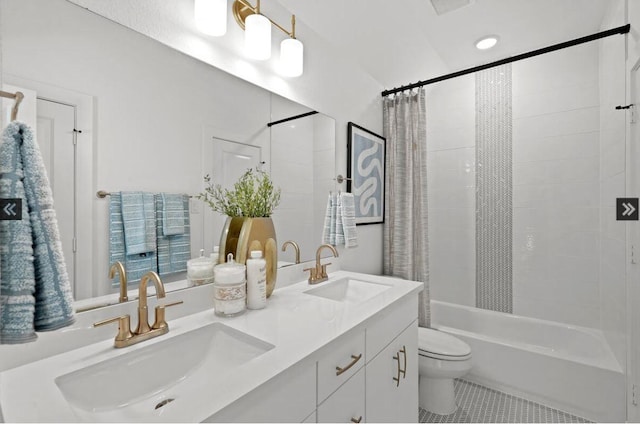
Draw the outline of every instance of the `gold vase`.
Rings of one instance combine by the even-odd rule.
[[[219,262],[222,263],[226,261],[226,257],[228,253],[232,253],[236,262],[244,264],[249,257],[252,250],[259,250],[263,252],[263,256],[266,261],[266,296],[270,297],[275,287],[277,272],[277,245],[274,225],[271,218],[227,217],[220,239]]]

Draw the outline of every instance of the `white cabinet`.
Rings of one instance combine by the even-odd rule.
[[[246,395],[209,418],[208,422],[363,422],[418,422],[418,365],[417,294],[402,299],[386,308],[318,350],[312,355]]]
[[[418,328],[417,321],[415,321],[408,327],[366,365],[366,418],[368,422],[418,422]]]
[[[305,361],[290,368],[285,372],[262,385],[207,419],[206,422],[302,422],[310,418],[315,423],[316,393],[316,361]],[[212,377],[212,384],[225,384]]]
[[[365,410],[365,374],[364,369],[361,369],[327,399],[318,406],[317,413],[317,418],[318,422],[346,423],[353,422],[364,422]]]

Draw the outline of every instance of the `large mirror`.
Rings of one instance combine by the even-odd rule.
[[[75,299],[86,308],[107,303],[118,290],[108,278],[109,262],[109,196],[100,199],[95,192],[139,191],[196,194],[204,189],[204,174],[215,172],[215,147],[226,143],[253,146],[260,150],[260,164],[282,189],[282,202],[273,216],[279,247],[285,240],[295,240],[300,246],[302,261],[311,259],[320,243],[327,193],[334,187],[335,121],[323,114],[307,114],[311,110],[223,72],[129,29],[63,0],[10,0],[1,2],[2,86],[5,91],[22,90],[26,95],[18,118],[34,127],[50,173],[66,262],[73,281]],[[216,216],[200,201],[192,198],[190,202],[191,254],[194,258],[203,249],[208,256],[218,241],[221,216]],[[294,251],[279,252],[282,265],[295,262]],[[301,114],[308,115],[271,126],[266,124]],[[183,274],[163,277],[167,283],[185,279]],[[3,119],[4,111],[11,102],[3,102]]]

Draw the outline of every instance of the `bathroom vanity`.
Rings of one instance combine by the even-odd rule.
[[[12,422],[92,421],[129,422],[151,421],[158,422],[248,422],[416,422],[418,417],[417,296],[423,284],[393,278],[338,271],[326,282],[311,286],[305,281],[275,290],[264,310],[249,310],[236,318],[218,318],[210,307],[175,319],[168,311],[169,334],[122,349],[113,348],[114,327],[111,337],[0,372],[0,403],[4,420]],[[189,290],[183,294],[186,309],[191,296],[201,296],[205,292]],[[149,298],[150,307],[157,303],[155,298]]]

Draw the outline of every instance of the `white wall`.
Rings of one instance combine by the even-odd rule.
[[[589,43],[518,62],[513,64],[513,193],[514,219],[513,274],[514,314],[522,315],[596,328],[600,325],[598,250],[599,246],[599,157],[598,144],[599,136],[598,43]]]
[[[599,142],[600,160],[600,174],[599,178],[601,243],[599,254],[600,273],[599,302],[601,313],[601,327],[621,366],[625,369],[626,363],[626,321],[627,317],[626,300],[627,293],[625,273],[626,257],[626,224],[615,220],[615,197],[626,197],[626,187],[627,145],[625,120],[627,112],[616,110],[616,106],[624,104],[627,90],[625,83],[627,74],[625,64],[626,50],[623,36],[615,36],[601,40],[599,60],[600,76],[600,123],[601,129]],[[603,29],[622,25],[625,21],[625,5],[622,0],[612,1],[607,15],[602,24]]]
[[[475,147],[475,75],[469,75],[428,86],[426,98],[427,130],[427,193],[428,197],[430,294],[435,299],[471,306],[475,306],[475,282],[476,278],[475,261],[475,190],[476,186]]]
[[[331,45],[305,25],[304,20],[298,17],[296,32],[305,45],[305,66],[303,76],[293,79],[280,78],[275,72],[276,61],[275,57],[265,62],[248,61],[242,55],[243,32],[235,23],[229,11],[227,34],[222,38],[204,37],[193,29],[193,0],[172,0],[170,6],[159,12],[153,3],[157,0],[136,1],[116,0],[106,2],[98,0],[69,0],[151,37],[165,44],[249,82],[332,117],[336,120],[336,149],[335,166],[336,172],[346,176],[346,152],[347,122],[352,121],[377,133],[382,133],[382,103],[380,94],[383,87],[355,63],[349,56],[336,53]],[[359,247],[354,249],[340,249],[343,268],[376,274],[382,273],[382,225],[358,226]],[[263,12],[280,24],[289,22],[291,13],[275,2],[264,2]],[[277,53],[283,34],[274,29],[272,38],[273,51]],[[335,184],[335,190],[347,187]]]

